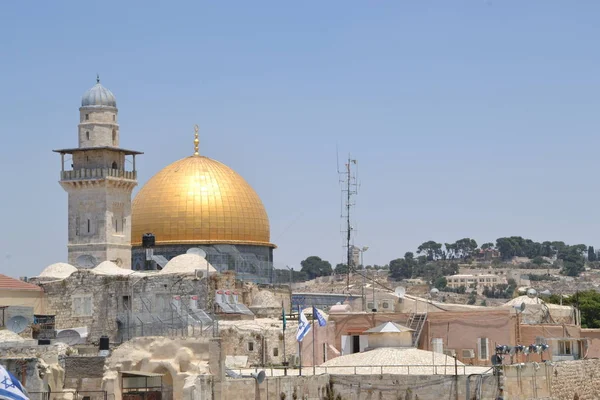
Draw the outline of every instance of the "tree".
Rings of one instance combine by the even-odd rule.
[[[337,264],[334,270],[335,273],[338,274],[345,274],[348,272],[348,268],[346,264],[340,263],[338,264]]]
[[[593,262],[597,259],[595,251],[593,246],[589,246],[588,249],[588,260],[589,262]]]
[[[417,252],[419,254],[424,254],[427,256],[427,260],[430,261],[435,260],[441,258],[443,253],[441,247],[442,249],[442,244],[430,240],[430,241],[425,242],[418,247]]]
[[[493,249],[494,247],[494,243],[488,242],[483,244],[482,244],[481,248],[482,250]]]
[[[585,270],[585,261],[583,255],[587,248],[586,245],[581,244],[577,245],[569,246],[565,245],[557,254],[557,258],[563,262],[563,267],[561,271],[563,275],[571,276],[575,277]]]
[[[412,259],[410,262],[403,258],[399,258],[394,260],[390,261],[389,266],[390,272],[390,276],[395,279],[411,279],[413,272]]]
[[[434,287],[440,290],[441,290],[447,287],[447,279],[443,276],[439,276],[434,282]]]
[[[309,280],[320,276],[331,275],[333,271],[331,264],[327,261],[323,260],[317,256],[311,256],[301,262],[301,272],[304,272]]]
[[[584,328],[600,328],[600,294],[594,290],[589,290],[585,291],[581,291],[577,292],[573,295],[563,299],[563,305],[572,305],[578,308],[581,313],[581,326]],[[547,298],[548,303],[560,304],[560,295],[552,295]]]
[[[470,257],[475,250],[476,250],[478,246],[475,240],[468,238],[464,238],[455,242],[452,246],[456,255],[462,259]]]

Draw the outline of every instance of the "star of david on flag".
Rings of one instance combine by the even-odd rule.
[[[23,387],[18,379],[11,374],[0,364],[0,400],[29,400],[27,392]]]
[[[298,342],[301,342],[306,334],[310,331],[311,327],[303,311],[299,309],[299,323],[296,338]]]

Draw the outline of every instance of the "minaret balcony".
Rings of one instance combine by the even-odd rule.
[[[79,180],[100,179],[113,178],[136,181],[137,177],[137,171],[128,171],[120,169],[104,168],[84,168],[73,170],[61,171],[61,181]]]

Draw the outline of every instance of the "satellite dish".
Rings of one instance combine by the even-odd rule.
[[[437,296],[439,294],[439,290],[436,288],[432,288],[430,291],[430,295],[433,297]]]
[[[519,308],[522,313],[524,311],[526,307],[526,303],[524,302],[522,302]]]
[[[256,380],[257,384],[261,384],[265,379],[266,375],[264,370],[261,371],[257,373],[251,373],[251,376]]]
[[[550,291],[546,289],[547,290],[545,290],[539,293],[542,295],[546,296],[550,296],[551,294],[551,292]]]
[[[7,328],[11,331],[18,334],[22,332],[27,328],[29,324],[27,318],[23,316],[15,316],[11,318],[10,318],[7,324]]]
[[[203,258],[206,258],[206,253],[203,249],[196,247],[192,247],[186,251],[186,254],[193,254],[198,255]]]
[[[400,286],[399,286],[395,288],[395,292],[398,297],[400,298],[404,298],[406,293],[406,289],[404,287]]]
[[[75,345],[79,343],[81,339],[81,335],[76,331],[72,329],[66,329],[59,331],[56,336],[56,341],[64,343],[68,345]]]
[[[94,268],[97,264],[97,262],[94,256],[87,254],[83,254],[85,255],[81,255],[76,259],[75,264],[80,267],[83,268]]]
[[[535,289],[531,288],[527,290],[527,295],[529,298],[533,298],[537,297],[537,291]]]

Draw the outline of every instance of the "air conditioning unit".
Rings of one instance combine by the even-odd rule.
[[[471,359],[475,358],[475,354],[473,349],[463,349],[462,352],[462,358],[465,359]]]
[[[455,357],[456,355],[456,350],[452,349],[446,349],[442,352],[446,355],[451,357]]]

